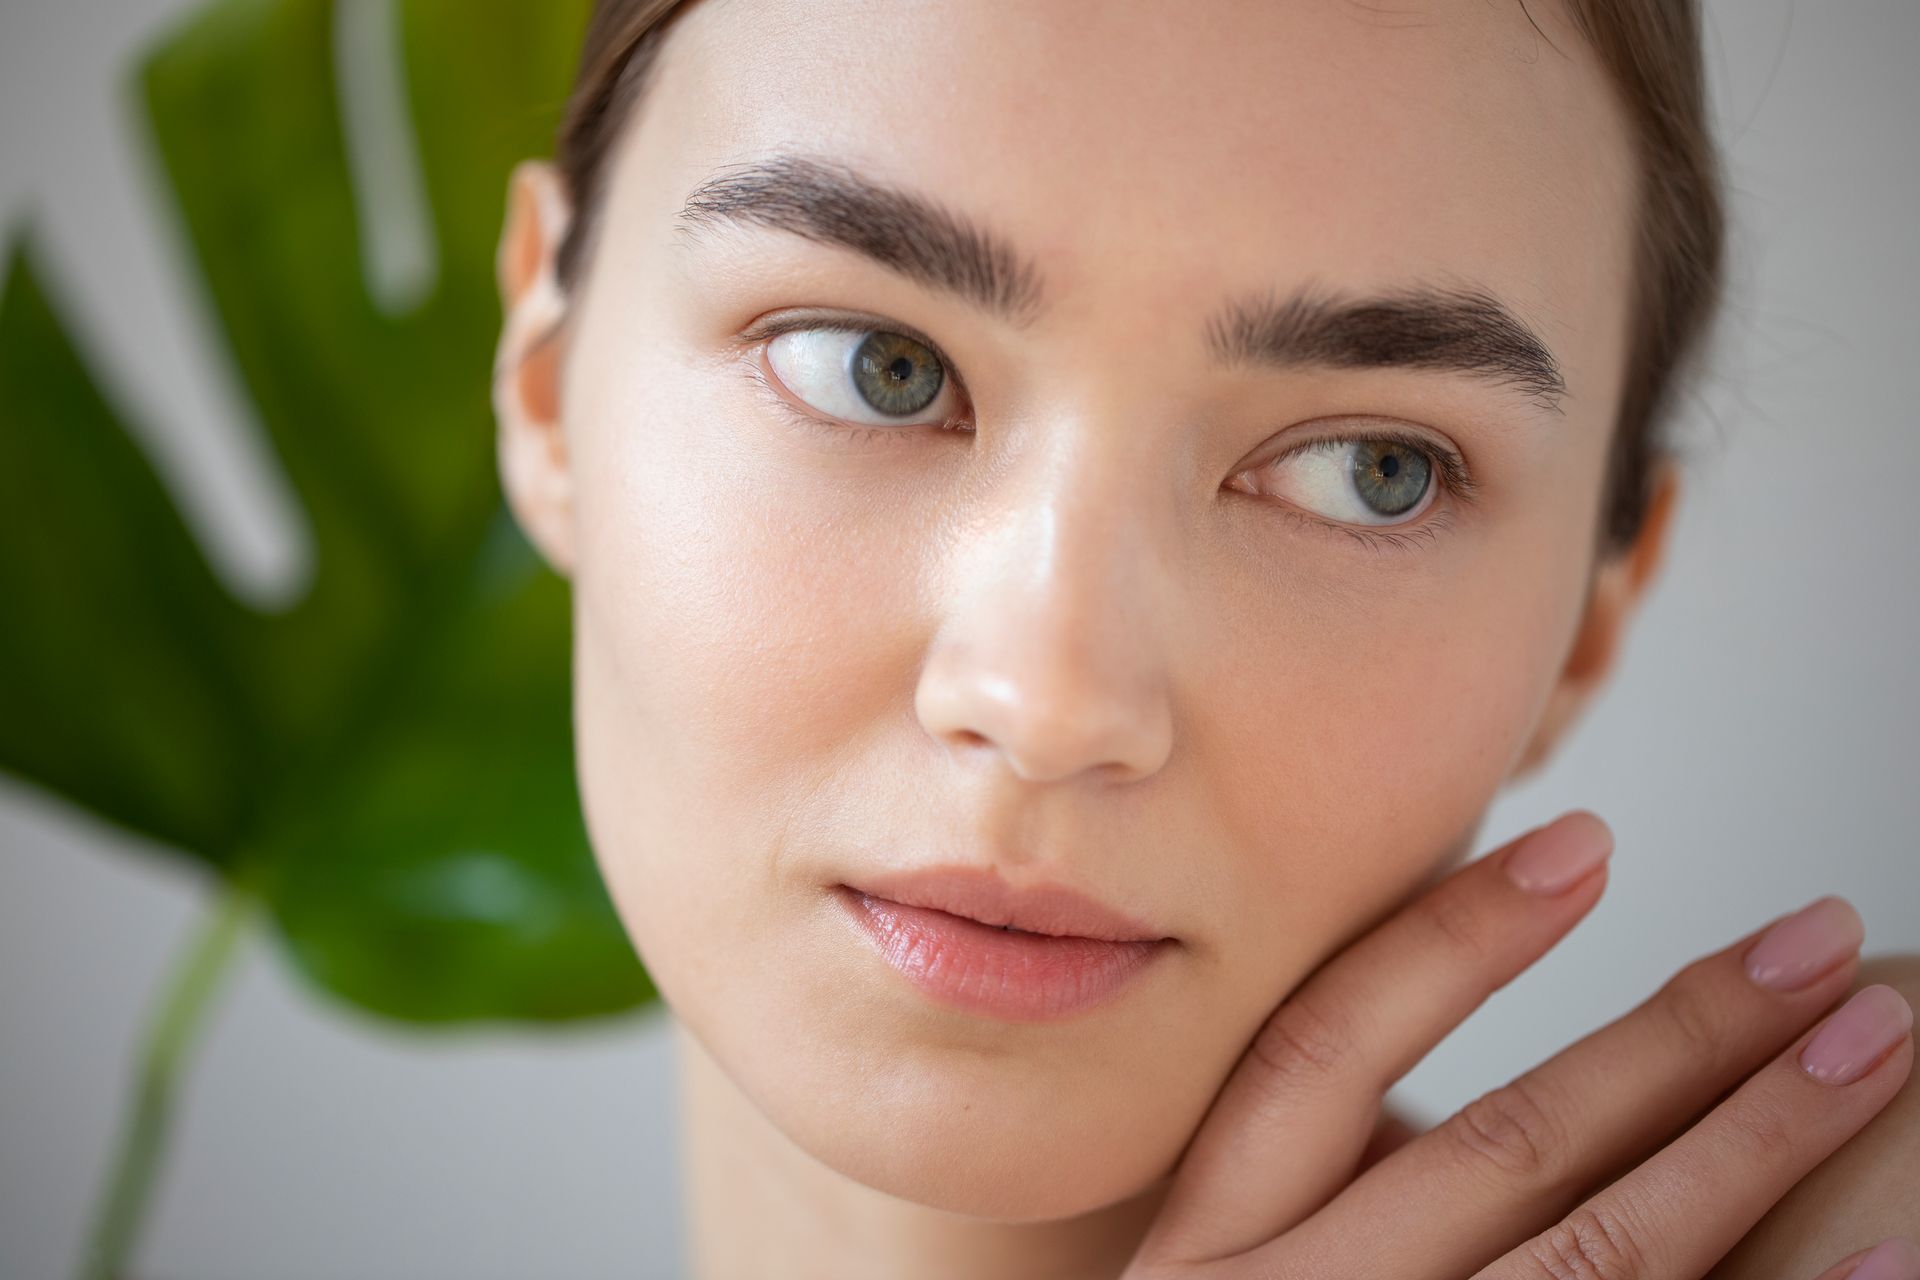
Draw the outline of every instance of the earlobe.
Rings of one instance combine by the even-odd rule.
[[[1606,558],[1596,570],[1581,621],[1555,686],[1530,741],[1509,776],[1516,778],[1532,772],[1548,759],[1614,671],[1628,626],[1664,561],[1679,490],[1679,466],[1670,458],[1662,458],[1657,464],[1646,514],[1632,544]]]
[[[569,202],[557,172],[548,162],[528,161],[515,167],[509,182],[506,216],[496,258],[496,274],[503,310],[503,325],[494,367],[493,402],[498,427],[497,450],[502,485],[508,504],[524,533],[557,572],[570,576],[573,565],[573,517],[572,490],[560,396],[560,372],[567,312],[555,271],[556,254],[570,218]]]

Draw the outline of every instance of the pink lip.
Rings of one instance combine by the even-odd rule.
[[[905,902],[847,885],[836,886],[836,897],[884,959],[924,993],[950,1006],[1011,1021],[1040,1021],[1083,1011],[1110,998],[1175,942],[1060,885],[1018,892],[989,874],[961,872],[925,873],[891,878],[892,891],[922,900]],[[938,899],[970,903],[978,918],[921,902]],[[1048,932],[1010,932],[995,926],[1010,923],[1020,928],[1046,924]]]

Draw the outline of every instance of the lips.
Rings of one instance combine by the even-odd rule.
[[[1017,887],[989,869],[961,866],[947,866],[877,874],[846,882],[851,889],[905,906],[935,910],[987,925],[1055,937],[1075,937],[1110,942],[1150,942],[1166,940],[1168,935],[1150,925],[1055,881]]]
[[[1126,914],[1059,884],[1014,887],[990,872],[960,867],[864,877],[859,885],[839,884],[834,892],[857,931],[889,965],[928,998],[953,1008],[1006,1021],[1038,1021],[1066,1017],[1107,1001],[1179,942]]]

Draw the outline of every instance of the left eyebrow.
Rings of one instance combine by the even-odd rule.
[[[690,239],[705,227],[760,225],[853,251],[918,283],[951,293],[1020,328],[1031,324],[1045,304],[1042,273],[1009,239],[920,194],[876,181],[843,162],[806,155],[779,155],[722,167],[695,187],[674,219],[676,236]],[[1543,340],[1506,304],[1482,287],[1413,285],[1357,298],[1307,285],[1280,301],[1273,293],[1228,301],[1204,325],[1206,348],[1218,368],[1411,368],[1455,372],[1515,387],[1546,411],[1561,414],[1566,385],[1558,362]]]
[[[1561,414],[1566,385],[1557,360],[1535,332],[1493,294],[1474,287],[1412,286],[1365,298],[1347,298],[1307,287],[1281,302],[1270,295],[1229,304],[1207,324],[1207,347],[1221,366],[1323,366],[1361,368],[1415,367],[1458,372],[1517,387],[1545,410]]]
[[[703,227],[731,223],[757,224],[852,250],[918,282],[959,295],[984,310],[1020,327],[1031,322],[1043,305],[1041,275],[1036,265],[997,235],[919,195],[880,184],[841,163],[805,156],[780,156],[723,168],[696,186],[675,218],[675,233],[687,238]]]

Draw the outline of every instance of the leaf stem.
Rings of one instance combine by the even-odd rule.
[[[144,1217],[169,1126],[179,1071],[257,897],[251,887],[237,878],[229,882],[217,903],[202,919],[187,950],[176,963],[140,1057],[132,1112],[123,1130],[116,1159],[91,1232],[80,1272],[81,1280],[118,1280]]]

